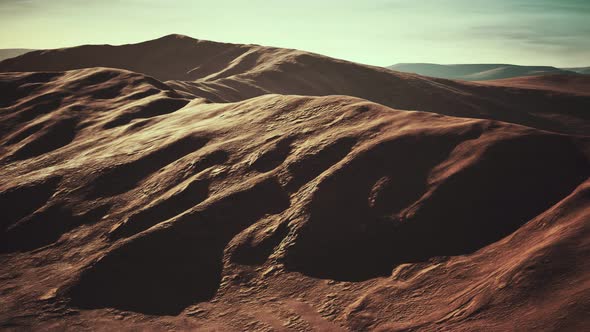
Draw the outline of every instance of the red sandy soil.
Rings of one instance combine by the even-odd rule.
[[[224,82],[250,82],[246,87],[234,86],[235,96],[220,87],[218,79],[162,82],[144,74],[118,69],[95,68],[54,71],[0,73],[0,207],[4,215],[0,224],[0,327],[7,329],[67,330],[186,329],[230,331],[331,330],[422,330],[426,331],[587,330],[590,326],[590,140],[581,134],[588,128],[588,118],[579,105],[588,105],[589,97],[568,93],[492,87],[393,73],[318,56],[326,64],[315,66],[295,57],[293,70],[283,72],[272,60],[262,61],[244,77],[228,75]],[[363,72],[389,76],[373,84],[376,99],[390,91],[389,104],[406,104],[422,111],[399,110],[350,95],[316,96],[253,93],[249,87],[276,84],[277,89],[296,89],[296,82],[323,95],[333,78],[333,88],[358,89],[358,96],[372,91]],[[180,61],[171,61],[158,70],[156,62],[150,75],[182,72]],[[336,76],[308,76],[329,66],[347,67],[351,69]],[[514,104],[521,107],[511,124],[490,118],[509,116]],[[210,94],[200,96],[197,89],[179,89],[180,84],[208,86]],[[447,114],[474,112],[467,118],[426,112],[421,106]],[[537,105],[569,105],[544,114]],[[45,62],[27,70],[50,70]],[[37,56],[56,53],[68,54],[69,50],[39,52]],[[162,46],[149,54],[173,52]],[[67,61],[57,60],[50,65],[68,67]],[[72,67],[87,65],[76,57]],[[221,54],[217,72],[224,72]],[[387,90],[380,84],[393,81]]]
[[[515,87],[529,89],[534,89],[578,94],[587,96],[590,95],[590,75],[543,75],[537,76],[519,77],[507,79],[484,81],[478,83],[496,86]]]

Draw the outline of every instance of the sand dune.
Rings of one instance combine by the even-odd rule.
[[[203,97],[213,102],[235,102],[271,93],[314,96],[345,95],[362,98],[397,109],[425,111],[454,116],[491,119],[520,124],[540,129],[571,134],[588,134],[590,130],[587,119],[590,101],[588,97],[562,91],[558,93],[535,89],[509,88],[438,79],[396,72],[383,68],[362,65],[301,51],[252,45],[229,44],[198,40],[179,35],[171,35],[162,38],[137,44],[117,46],[93,45],[62,49],[31,52],[22,56],[0,62],[0,72],[27,71],[59,71],[93,67],[108,67],[129,70],[151,76],[165,82],[187,98]]]
[[[180,82],[163,83],[149,76],[121,69],[90,68],[64,71],[0,73],[0,85],[5,93],[0,100],[0,208],[6,213],[1,225],[0,318],[3,328],[61,329],[65,328],[247,330],[438,330],[517,329],[582,330],[590,324],[587,313],[590,244],[589,140],[503,122],[395,109],[352,96],[304,96],[271,94],[229,103],[217,103],[173,89]],[[423,78],[373,70],[380,75],[395,75],[401,89],[413,89]],[[232,67],[214,72],[203,69],[197,76],[231,77]],[[314,71],[299,61],[317,61],[305,55],[292,64],[302,71]],[[451,86],[502,91],[498,88],[446,82]],[[526,94],[546,95],[527,91],[520,104],[533,109]],[[329,82],[309,80],[319,87]]]

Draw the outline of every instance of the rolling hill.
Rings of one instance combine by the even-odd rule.
[[[336,95],[347,95],[365,99],[398,109],[425,111],[454,116],[494,119],[564,133],[588,133],[590,129],[586,120],[590,106],[590,99],[573,94],[548,92],[539,90],[507,89],[396,72],[382,68],[362,65],[301,51],[260,46],[231,44],[203,41],[180,35],[170,35],[155,40],[134,44],[117,46],[103,45],[91,45],[62,49],[31,52],[19,57],[0,62],[0,72],[27,71],[60,71],[96,67],[105,67],[129,70],[151,76],[167,84],[188,98],[202,97],[214,102],[235,102],[271,93],[315,96]]]

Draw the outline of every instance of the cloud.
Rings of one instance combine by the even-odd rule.
[[[558,12],[571,14],[574,15],[586,15],[590,13],[590,2],[586,0],[562,0],[558,1],[552,0],[519,0],[514,3],[520,7],[524,10],[541,12],[545,13],[549,12],[556,13]]]
[[[580,27],[574,31],[570,29],[556,28],[550,25],[533,26],[525,24],[520,25],[507,27],[507,26],[496,25],[480,26],[473,28],[470,32],[472,38],[494,41],[499,44],[508,49],[520,50],[524,52],[528,52],[532,51],[540,57],[547,55],[555,56],[564,59],[585,56],[590,59],[590,45],[587,41],[590,34],[590,27]]]

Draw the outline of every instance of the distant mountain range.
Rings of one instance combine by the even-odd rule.
[[[24,54],[28,52],[33,51],[33,49],[0,49],[0,61],[18,56]]]
[[[579,74],[590,74],[590,67],[574,68],[559,68],[548,66],[524,66],[505,64],[459,64],[445,65],[425,63],[400,63],[386,68],[402,72],[413,73],[421,75],[440,78],[464,80],[469,81],[481,81],[502,79],[525,76],[549,75],[560,74],[572,75]]]
[[[581,74],[590,75],[590,67],[578,67],[576,68],[562,68],[565,70],[572,71]]]

